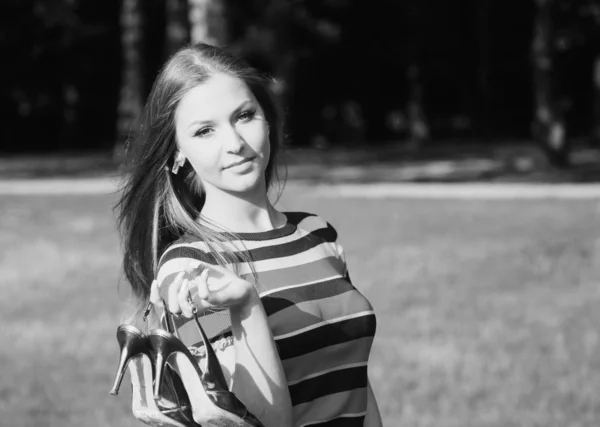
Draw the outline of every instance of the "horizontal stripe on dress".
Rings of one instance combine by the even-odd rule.
[[[290,306],[270,316],[268,319],[273,335],[276,340],[299,334],[318,327],[327,323],[336,323],[350,318],[364,315],[372,311],[372,307],[356,289],[351,289],[347,291],[327,298],[305,301]]]
[[[312,378],[306,380],[296,384],[289,386],[290,397],[292,401],[292,405],[297,405],[303,403],[312,401],[325,396],[360,388],[367,387],[368,380],[367,373],[367,365],[354,367],[334,371]]]
[[[335,247],[332,243],[324,242],[311,248],[283,258],[271,258],[263,260],[257,260],[253,261],[254,271],[259,274],[266,271],[300,266],[305,263],[309,263],[326,258],[333,257],[338,257]],[[252,272],[247,263],[243,263],[239,269],[239,274],[247,274]]]
[[[357,317],[333,323],[325,323],[313,329],[302,332],[292,336],[281,338],[275,338],[281,360],[299,356],[328,346],[347,342],[368,336],[373,338],[376,328],[376,320],[373,312],[370,311]]]
[[[372,345],[373,337],[368,336],[351,341],[327,346],[294,358],[290,358],[282,361],[282,363],[288,383],[294,383],[300,381],[317,373],[338,369],[342,366],[363,363],[367,363],[368,358]]]
[[[267,239],[250,240],[246,239],[238,240],[227,240],[232,236],[229,236],[221,243],[227,251],[241,251],[254,249],[270,245],[277,245],[293,241],[310,233],[318,229],[325,228],[328,226],[325,221],[315,216],[310,216],[302,222],[301,227],[292,226],[295,227],[292,233]],[[209,247],[205,241],[198,241],[196,237],[192,236],[186,235],[170,245],[167,250],[171,250],[179,246],[192,246],[205,251],[209,251]]]
[[[292,407],[295,426],[299,426],[312,423],[329,421],[339,417],[344,414],[357,414],[364,413],[367,408],[367,388],[360,388],[352,390],[336,393],[321,397],[310,402],[301,403]]]
[[[322,281],[333,276],[345,277],[345,267],[341,259],[336,256],[326,256],[319,259],[294,266],[282,267],[266,271],[259,272],[260,285],[269,290],[260,294],[264,296],[268,293],[276,292],[280,288],[302,284],[309,284],[313,282]],[[244,274],[240,277],[250,280],[250,274]]]
[[[357,414],[346,414],[328,421],[311,423],[302,425],[301,427],[363,427],[366,414],[365,412]]]
[[[275,292],[265,296],[260,297],[268,317],[291,306],[298,304],[312,302],[316,300],[333,297],[355,289],[350,283],[343,278],[339,277],[311,283],[301,286],[288,287],[283,290]]]
[[[299,267],[306,263],[312,263],[323,262],[322,268],[331,267],[331,272],[343,275],[343,266],[340,261],[332,262],[332,258],[337,257],[333,246],[328,243],[324,243],[311,249],[286,258],[276,259],[270,259],[253,262],[254,269],[258,277],[259,283],[257,287],[261,294],[273,290],[262,284],[261,277],[262,273],[266,271],[281,270],[282,274],[284,269]],[[162,289],[163,284],[170,284],[180,271],[194,268],[203,262],[207,263],[206,259],[193,258],[199,253],[188,252],[184,256],[161,260],[162,265],[159,270],[157,278]],[[251,270],[247,263],[240,263],[236,273],[250,281],[248,274]],[[289,283],[294,277],[290,275]],[[273,287],[278,285],[271,282]],[[166,297],[167,292],[164,292]]]
[[[331,243],[333,247],[332,252],[336,251],[334,241],[330,239],[336,234],[326,229],[317,229],[307,234],[299,236],[295,233],[292,235],[299,237],[294,240],[275,245],[270,244],[252,249],[240,251],[235,251],[234,254],[239,254],[250,258],[255,262],[270,259],[284,258],[304,252],[324,243]],[[213,264],[216,262],[216,258],[209,250],[208,246],[201,248],[196,245],[188,244],[183,245],[176,245],[166,251],[161,258],[160,265],[165,263],[174,258],[190,258]]]

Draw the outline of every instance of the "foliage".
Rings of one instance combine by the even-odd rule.
[[[77,0],[42,0],[16,1],[2,2],[0,14],[3,21],[0,27],[0,47],[6,59],[0,69],[0,80],[4,82],[0,87],[0,106],[8,119],[1,136],[3,141],[25,141],[28,145],[35,144],[37,139],[44,138],[44,143],[38,145],[46,150],[68,146],[75,141],[65,141],[65,104],[76,104],[83,116],[77,119],[81,127],[95,120],[95,133],[86,132],[86,138],[97,144],[103,138],[109,138],[110,133],[99,124],[96,115],[102,120],[114,120],[111,103],[116,95],[116,87],[112,99],[109,91],[96,81],[94,88],[94,78],[108,85],[115,84],[118,68],[113,69],[118,53],[115,42],[118,38],[115,16],[110,15],[110,1],[102,7],[90,2],[81,2]],[[23,146],[13,144],[3,147],[6,151],[22,150]],[[103,98],[91,100],[100,93]],[[102,61],[97,55],[102,52],[104,56]],[[93,103],[100,104],[100,108],[94,108]],[[82,138],[83,131],[76,136]]]
[[[288,107],[289,129],[295,145],[318,145],[387,142],[405,139],[409,133],[408,103],[416,97],[408,71],[418,63],[422,116],[427,118],[432,138],[498,136],[529,136],[533,117],[530,40],[535,9],[532,2],[519,2],[517,13],[513,3],[487,0],[408,0],[404,2],[377,0],[368,6],[347,0],[250,0],[246,1],[224,0],[227,5],[231,47],[277,78],[276,89]],[[8,59],[0,71],[0,108],[8,124],[0,130],[4,151],[19,151],[28,146],[40,150],[99,148],[113,144],[122,64],[119,29],[119,0],[96,2],[79,0],[8,0],[0,3],[0,46]],[[599,3],[595,0],[552,0],[555,7],[557,66],[567,115],[568,135],[586,135],[592,123],[591,64],[599,49]],[[166,53],[173,51],[166,33],[166,0],[143,0],[145,30],[143,87],[146,94]]]
[[[595,0],[558,0],[556,13],[559,26],[559,30],[556,39],[556,45],[557,49],[562,51],[571,49],[588,44],[596,44],[600,39],[600,4]]]

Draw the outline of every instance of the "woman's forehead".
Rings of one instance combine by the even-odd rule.
[[[230,113],[239,108],[242,104],[254,102],[255,98],[248,86],[241,79],[223,74],[216,74],[203,83],[196,86],[189,90],[182,98],[178,105],[176,112],[176,118],[184,122],[189,122],[201,120],[206,121],[215,120],[219,115]]]

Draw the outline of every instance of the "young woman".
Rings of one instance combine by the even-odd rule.
[[[158,76],[148,100],[140,133],[129,149],[133,162],[118,208],[120,213],[119,221],[124,247],[124,270],[141,307],[149,301],[175,315],[180,339],[202,360],[200,338],[192,320],[193,313],[201,313],[200,322],[212,342],[231,390],[265,426],[381,426],[381,418],[367,374],[367,364],[376,326],[374,311],[368,301],[351,283],[335,228],[315,214],[277,211],[267,193],[276,180],[276,162],[283,126],[269,87],[270,79],[220,48],[199,44],[182,49],[170,58]],[[207,424],[199,404],[191,403],[195,421]],[[180,375],[195,375],[180,365]]]

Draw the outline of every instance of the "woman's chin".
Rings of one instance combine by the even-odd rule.
[[[246,175],[239,176],[229,182],[223,186],[223,189],[229,192],[236,193],[247,193],[257,191],[262,189],[266,192],[266,188],[264,186],[264,177],[256,176],[252,176],[255,174],[248,174]],[[261,189],[261,179],[263,184]]]

